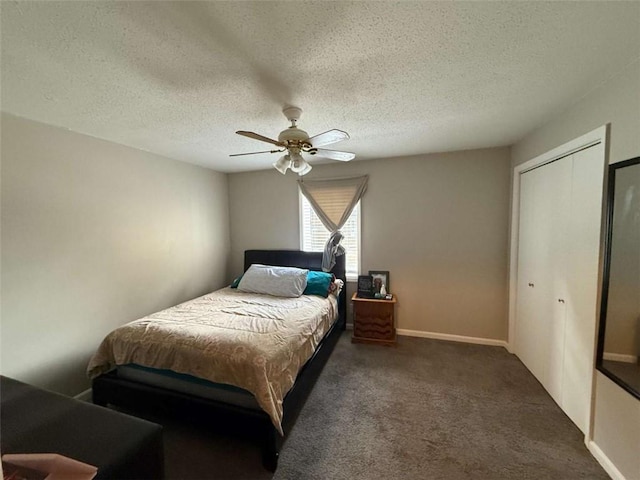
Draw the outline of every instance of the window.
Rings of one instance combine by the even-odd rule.
[[[322,223],[303,194],[300,191],[301,241],[301,249],[305,251],[313,251],[322,252],[329,237],[330,233]],[[347,222],[341,230],[344,236],[341,245],[346,249],[346,271],[347,279],[355,281],[359,273],[360,253],[360,202],[358,202],[354,208]]]

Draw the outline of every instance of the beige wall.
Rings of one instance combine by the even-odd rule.
[[[596,388],[595,442],[627,480],[638,480],[640,476],[640,461],[637,456],[640,451],[640,401],[634,398],[627,392],[599,372],[596,379]]]
[[[306,178],[328,178],[369,174],[369,185],[362,202],[362,270],[390,270],[390,289],[398,296],[397,328],[502,340],[506,340],[507,244],[509,189],[509,149],[497,148],[383,160],[317,165]],[[300,248],[297,178],[290,174],[283,176],[273,170],[229,175],[231,234],[232,240],[230,278],[242,271],[242,255],[246,248]]]
[[[90,356],[106,333],[120,324],[221,287],[227,278],[226,265],[229,252],[228,195],[226,175],[57,128],[3,114],[1,156],[1,247],[2,275],[1,344],[2,374],[68,394],[77,394],[90,386],[84,371]]]
[[[514,166],[552,149],[602,125],[610,122],[610,163],[640,156],[640,60],[633,63],[606,83],[526,137],[512,147],[512,162]],[[596,385],[594,441],[628,480],[640,478],[640,401],[621,389],[598,371]]]
[[[512,161],[514,166],[529,160],[607,123],[611,123],[610,138],[610,163],[616,162],[639,156],[640,152],[638,146],[640,142],[640,58],[609,81],[582,99],[512,146]]]

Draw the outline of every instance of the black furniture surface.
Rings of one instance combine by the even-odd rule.
[[[0,412],[0,448],[3,454],[18,453],[57,453],[97,467],[96,480],[135,480],[147,479],[160,480],[164,478],[164,465],[162,435],[162,427],[156,424],[35,387],[7,377],[0,377],[0,392],[1,399]]]
[[[266,412],[254,410],[223,402],[194,396],[125,379],[119,378],[116,370],[95,378],[93,382],[93,398],[95,403],[102,405],[112,404],[137,409],[148,409],[158,407],[175,412],[184,412],[188,416],[204,419],[205,417],[214,418],[217,428],[236,433],[240,430],[249,430],[262,444],[263,464],[269,471],[275,471],[284,438],[275,428]],[[286,435],[292,427],[312,387],[346,326],[346,283],[345,255],[336,258],[336,264],[332,271],[336,277],[343,280],[345,284],[338,301],[339,317],[331,329],[325,336],[313,355],[301,369],[295,383],[284,399],[282,427]],[[322,253],[291,250],[247,250],[245,254],[244,271],[253,263],[281,266],[291,266],[321,271]]]

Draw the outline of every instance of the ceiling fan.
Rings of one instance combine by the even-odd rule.
[[[275,145],[281,149],[246,153],[234,154],[229,156],[238,156],[271,153],[287,152],[272,165],[283,175],[289,169],[301,176],[310,172],[312,167],[300,153],[305,153],[334,160],[349,161],[355,158],[355,154],[347,152],[324,149],[319,147],[349,139],[348,133],[335,129],[330,130],[311,137],[305,131],[298,128],[297,123],[302,113],[301,108],[290,106],[284,108],[283,112],[287,119],[291,122],[291,126],[281,132],[276,140],[248,131],[237,131],[236,133],[243,136]]]

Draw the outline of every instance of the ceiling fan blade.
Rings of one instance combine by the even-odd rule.
[[[269,151],[263,151],[244,153],[235,154],[231,154],[228,156],[233,157],[238,156],[251,155],[267,153],[275,153],[285,151],[283,150],[271,150]]]
[[[327,145],[349,139],[350,137],[346,132],[336,129],[332,129],[309,138],[308,142],[315,148],[322,146]]]
[[[349,161],[355,159],[355,154],[350,152],[337,151],[324,149],[313,149],[316,153],[308,152],[314,155],[334,160],[343,161]]]
[[[269,138],[258,134],[253,132],[243,131],[237,131],[236,133],[243,136],[261,141],[273,144],[279,146],[284,146],[284,143]]]

